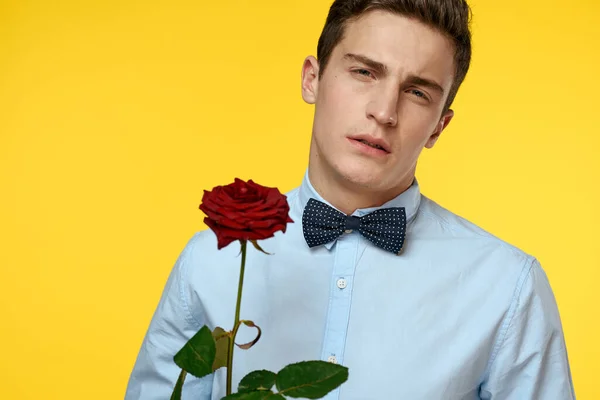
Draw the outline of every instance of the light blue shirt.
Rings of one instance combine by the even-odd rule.
[[[567,400],[575,398],[561,322],[550,284],[537,259],[495,237],[422,195],[416,179],[408,190],[381,207],[405,207],[408,221],[406,243],[400,256],[376,247],[357,232],[346,233],[332,243],[309,249],[301,231],[303,207],[311,197],[329,204],[315,192],[306,173],[301,186],[287,193],[292,220],[285,234],[280,232],[259,244],[272,255],[264,255],[249,245],[240,318],[252,320],[264,330],[261,339],[252,349],[234,351],[233,388],[250,370],[267,369],[276,372],[288,364],[304,360],[325,360],[349,367],[349,379],[325,398],[331,400],[408,399],[412,400],[515,399]],[[240,247],[237,241],[218,251],[215,233],[207,229],[193,235],[177,259],[143,342],[127,387],[126,400],[168,400],[180,371],[172,358],[203,325],[232,329],[240,265]],[[225,368],[201,379],[187,376],[182,399],[217,400],[225,395]],[[237,343],[252,341],[256,331],[243,326],[238,335]],[[361,216],[377,208],[359,209],[353,215]]]

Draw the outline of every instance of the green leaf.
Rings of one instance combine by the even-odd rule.
[[[222,398],[221,400],[265,400],[263,399],[272,400],[285,400],[285,397],[279,394],[274,393],[270,391],[258,391],[242,393],[238,393],[232,394]]]
[[[261,247],[256,240],[250,240],[250,241],[256,249],[267,255],[272,255],[272,254],[267,252],[263,249]]]
[[[262,332],[261,328],[252,321],[250,320],[240,320],[240,323],[242,323],[249,327],[253,327],[257,329],[257,334],[256,338],[252,341],[248,343],[244,344],[239,344],[235,343],[235,345],[242,349],[247,350],[249,349],[257,343],[260,338],[262,334]]]
[[[345,382],[348,378],[348,368],[340,365],[322,361],[305,361],[288,365],[281,370],[277,375],[276,384],[280,393],[290,397],[297,398],[319,399]]]
[[[222,367],[226,367],[227,365],[229,350],[229,346],[231,339],[229,332],[226,332],[222,327],[217,327],[213,330],[212,335],[216,343],[216,352],[214,360],[212,367],[212,371],[216,371],[218,369]]]
[[[182,393],[182,389],[187,373],[185,370],[182,370],[177,381],[173,392],[171,396],[170,400],[181,400]]]
[[[216,350],[216,346],[215,341],[210,330],[207,326],[203,326],[185,345],[174,357],[174,361],[178,366],[194,376],[200,378],[213,372],[212,367],[215,358]]]
[[[266,370],[260,370],[251,372],[244,377],[239,383],[238,390],[241,394],[243,392],[262,391],[270,391],[274,385],[276,380],[277,375],[273,372]]]

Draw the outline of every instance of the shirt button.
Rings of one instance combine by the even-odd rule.
[[[329,356],[328,358],[328,362],[333,363],[335,363],[333,364],[337,363],[337,359],[336,357],[332,355],[333,356]]]
[[[347,287],[347,281],[343,278],[337,280],[337,287],[341,289],[343,289]]]
[[[345,233],[350,234],[348,233],[352,233],[353,230],[351,229],[347,229],[346,228]]]

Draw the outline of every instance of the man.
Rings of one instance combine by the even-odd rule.
[[[307,57],[302,68],[302,97],[308,103],[316,105],[308,168],[301,186],[287,194],[293,221],[286,233],[260,243],[271,255],[249,253],[241,316],[261,325],[264,335],[253,349],[236,351],[234,359],[234,389],[245,373],[262,368],[276,371],[293,362],[318,359],[347,365],[350,379],[325,398],[339,400],[390,399],[543,399],[571,399],[575,398],[560,319],[550,284],[537,260],[422,196],[415,175],[417,160],[423,148],[431,148],[454,116],[450,106],[469,67],[471,52],[468,5],[462,0],[335,0],[318,44],[318,59]],[[172,357],[202,325],[229,327],[232,321],[239,269],[238,249],[234,245],[218,251],[212,231],[202,231],[191,238],[174,267],[148,331],[129,382],[126,399],[168,399],[180,371]],[[327,243],[315,243],[303,235],[319,223],[306,205],[322,205],[346,216],[365,217],[376,210],[402,210],[404,219],[393,213],[376,217],[406,225],[385,243],[376,244],[358,229],[350,229]],[[224,369],[202,379],[188,378],[184,386],[183,399],[219,399],[224,396]],[[243,332],[238,342],[251,338],[253,331]]]

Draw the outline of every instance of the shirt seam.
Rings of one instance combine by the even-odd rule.
[[[522,256],[524,255],[524,252],[515,248],[501,239],[487,232],[485,233],[478,232],[474,230],[470,230],[469,233],[476,235],[481,238],[498,242],[499,245],[517,255]],[[432,212],[420,209],[418,213],[431,218],[438,221],[446,227],[454,232],[459,232],[459,230],[452,224],[442,217]],[[529,255],[525,254],[526,257],[532,257]]]
[[[181,266],[179,274],[179,293],[181,305],[185,313],[184,317],[187,323],[196,328],[199,329],[202,325],[193,315],[189,306],[185,298],[184,281],[187,281],[189,263],[188,262],[189,257],[197,242],[198,235],[200,234],[199,232],[195,233],[190,242],[183,253],[181,262]]]
[[[454,232],[457,232],[458,230],[455,226],[439,215],[432,212],[420,209],[419,213],[429,216],[443,224],[446,227],[450,229]],[[492,239],[492,238],[500,240],[492,235],[488,234],[483,234],[474,230],[470,231],[469,231],[478,236],[484,238],[488,239]]]
[[[517,312],[517,309],[520,303],[520,297],[526,282],[530,279],[532,270],[536,260],[535,258],[530,257],[529,262],[524,265],[516,285],[507,314],[504,319],[497,338],[495,342],[487,365],[482,377],[482,382],[486,381],[489,377],[493,363],[495,362],[496,358],[505,342],[509,330]]]

